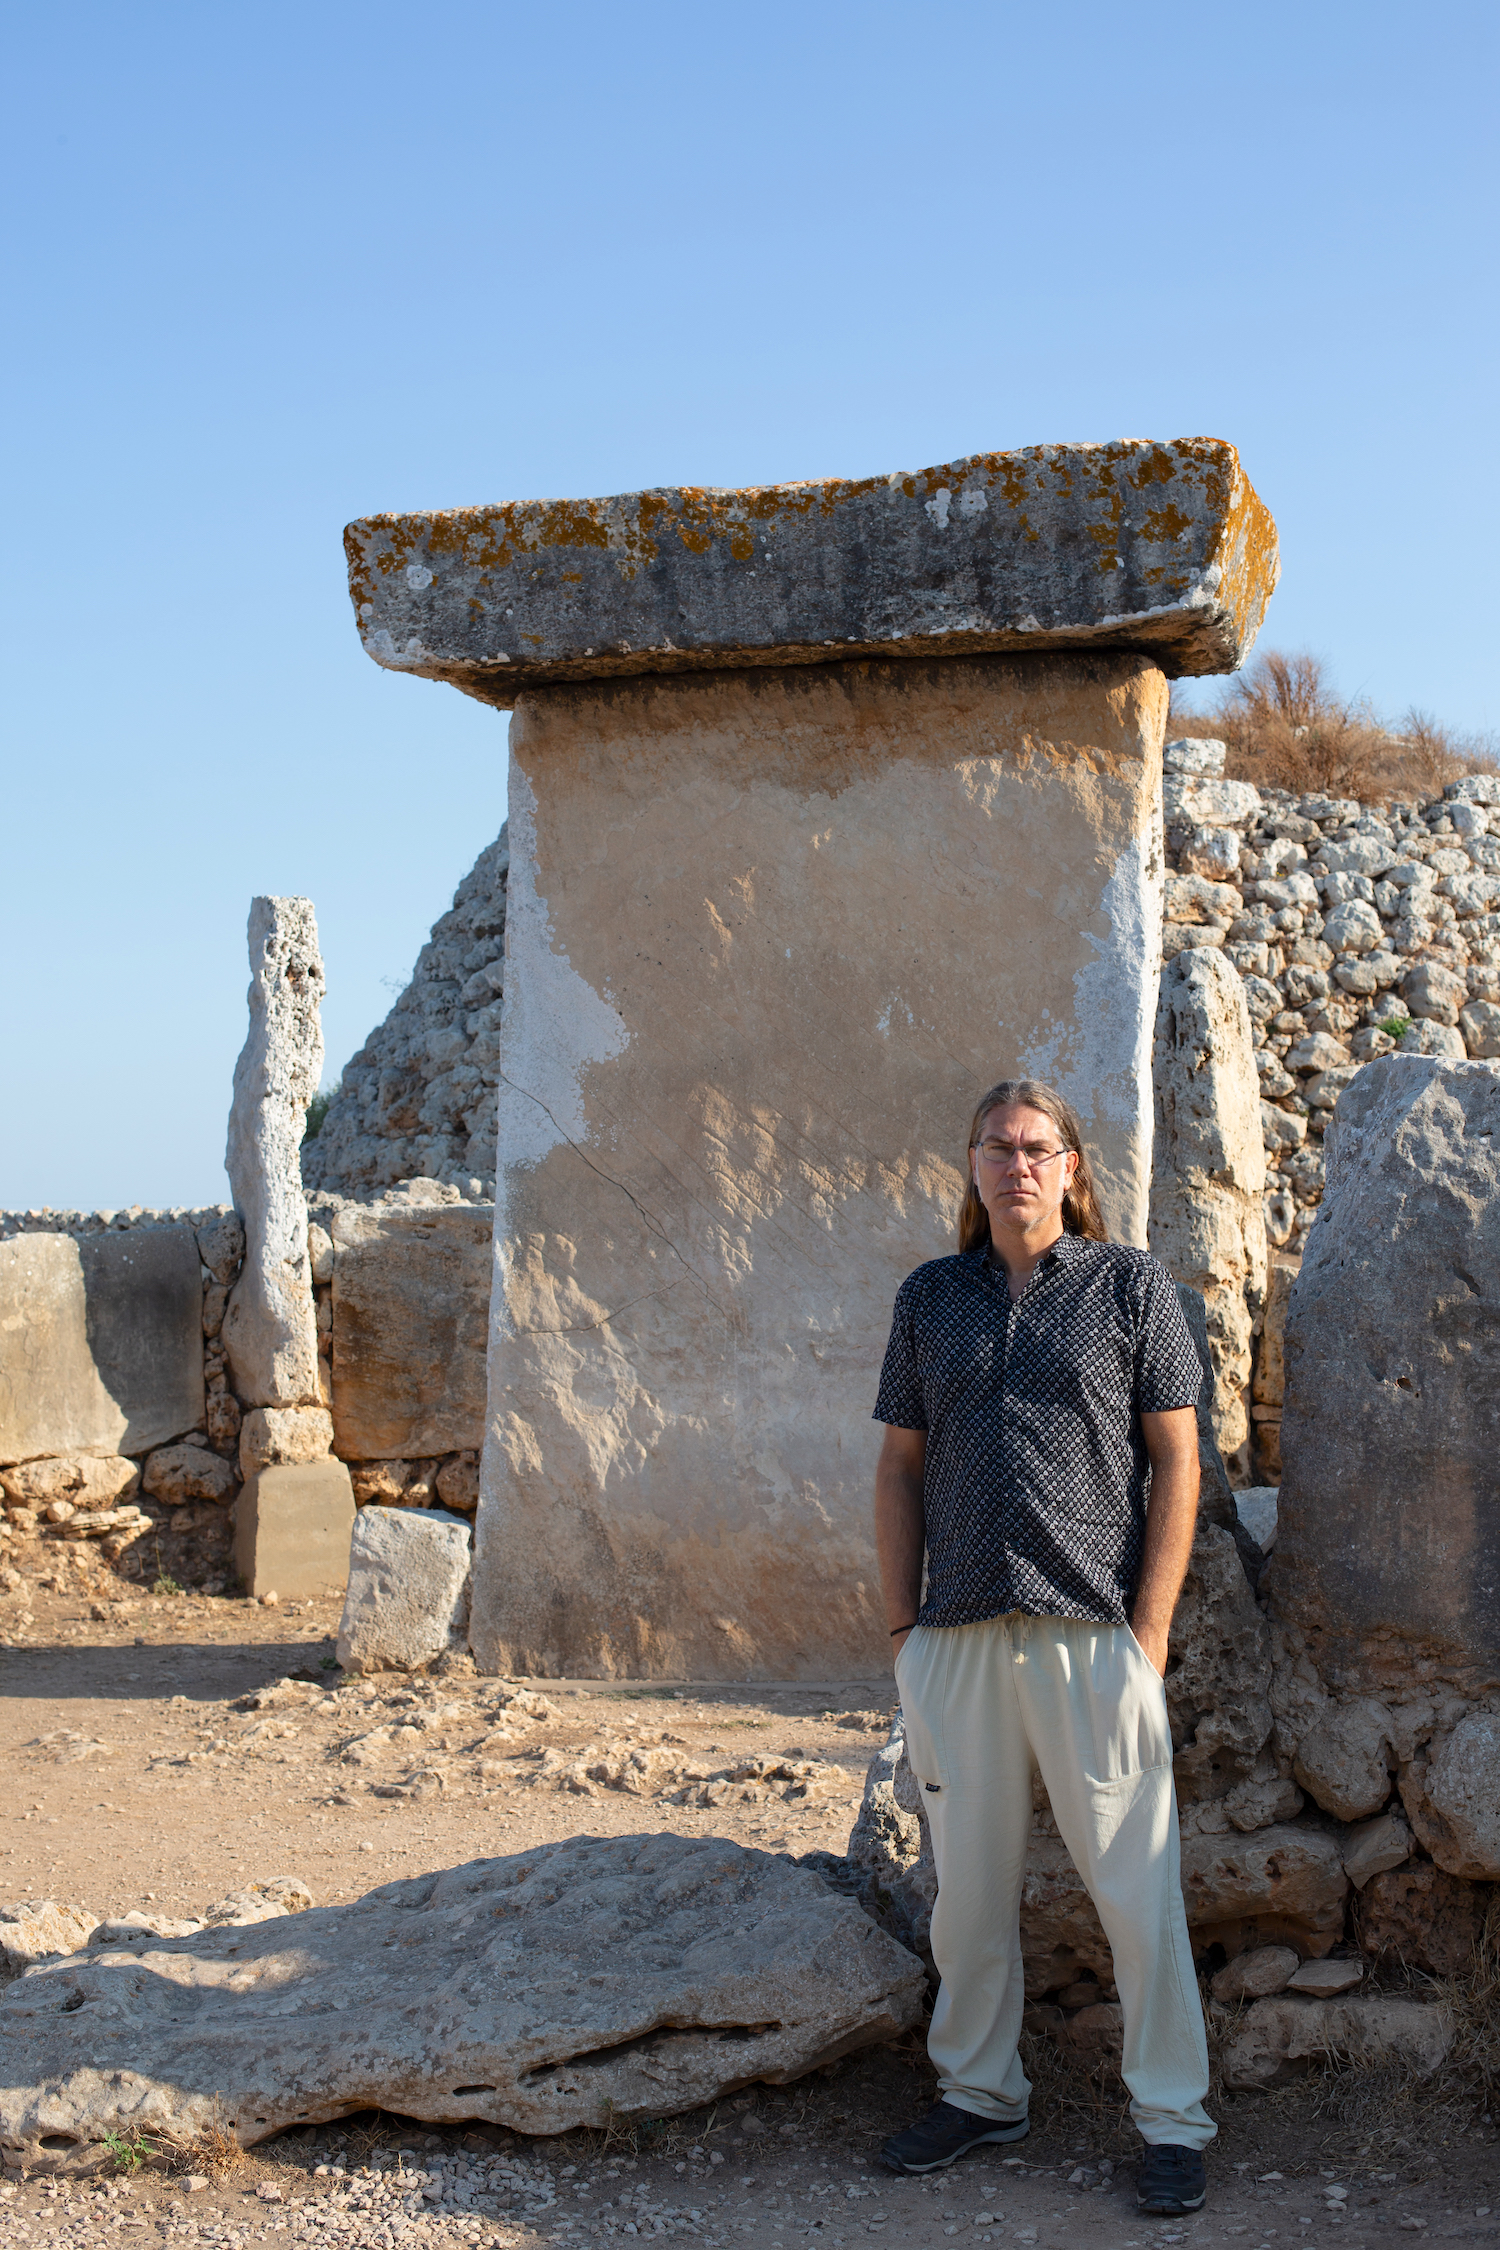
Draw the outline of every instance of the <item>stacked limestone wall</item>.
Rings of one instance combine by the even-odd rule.
[[[471,1198],[494,1195],[497,1134],[496,1100],[509,845],[504,827],[459,886],[452,907],[435,925],[407,987],[346,1068],[317,1136],[303,1144],[303,1178],[310,1189],[364,1196],[411,1178],[428,1178],[452,1185]]]
[[[1263,1482],[1279,1482],[1280,1338],[1288,1282],[1323,1201],[1323,1138],[1343,1091],[1371,1058],[1398,1050],[1484,1060],[1500,1056],[1500,776],[1467,776],[1435,799],[1370,806],[1353,799],[1291,794],[1223,780],[1224,744],[1187,737],[1167,745],[1164,806],[1167,865],[1164,953],[1168,961],[1186,948],[1220,947],[1243,981],[1259,1078],[1267,1172],[1264,1209],[1271,1264],[1253,1387],[1255,1442],[1250,1475]]]

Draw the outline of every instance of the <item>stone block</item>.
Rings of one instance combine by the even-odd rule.
[[[1395,2056],[1409,2064],[1421,2078],[1432,2075],[1452,2049],[1454,2021],[1445,2006],[1379,1995],[1335,1999],[1282,1997],[1257,2001],[1225,2043],[1222,2056],[1223,2082],[1231,2091],[1259,2091],[1287,2083],[1334,2052],[1357,2064],[1376,2066]]]
[[[1500,1296],[1500,1070],[1394,1054],[1369,1063],[1345,1093],[1326,1141],[1326,1193],[1287,1306],[1278,1544],[1263,1585],[1280,1615],[1314,1641],[1321,1671],[1385,1699],[1410,1684],[1417,1662],[1440,1663],[1460,1690],[1478,1694],[1492,1684],[1500,1649],[1500,1337],[1492,1311]]]
[[[182,1444],[157,1450],[146,1461],[142,1481],[147,1494],[173,1509],[201,1499],[225,1505],[233,1498],[238,1480],[229,1461],[203,1446]]]
[[[1292,1947],[1258,1947],[1240,1955],[1215,1974],[1211,1982],[1211,1991],[1214,1998],[1225,2004],[1271,1996],[1284,1990],[1299,1966],[1299,1956]]]
[[[1295,1778],[1323,1809],[1344,1821],[1359,1821],[1379,1811],[1391,1794],[1396,1760],[1391,1740],[1392,1722],[1390,1711],[1373,1697],[1356,1696],[1326,1704],[1323,1717],[1302,1737],[1294,1765]]]
[[[1265,1828],[1248,1835],[1187,1835],[1182,1838],[1181,1857],[1184,1898],[1196,1955],[1219,1943],[1231,1958],[1250,1947],[1271,1944],[1292,1946],[1303,1956],[1325,1956],[1342,1937],[1348,1885],[1336,1839],[1318,1829],[1297,1824]]]
[[[1195,779],[1222,779],[1227,756],[1227,744],[1220,739],[1184,737],[1171,740],[1165,745],[1163,759],[1164,773]]]
[[[494,1257],[493,1214],[488,1207],[461,1205],[390,1209],[346,1206],[336,1215],[333,1294],[334,1422],[336,1451],[350,1461],[440,1456],[480,1448],[484,1435],[487,1338]]]
[[[233,1509],[234,1567],[245,1591],[254,1598],[273,1591],[283,1598],[310,1598],[347,1585],[350,1543],[356,1512],[348,1470],[340,1460],[325,1460],[262,1469],[247,1481]]]
[[[14,1465],[0,1475],[0,1486],[11,1506],[47,1513],[60,1502],[83,1512],[113,1508],[134,1496],[140,1482],[140,1465],[122,1456],[66,1455]]]
[[[1275,1545],[1277,1532],[1278,1486],[1270,1485],[1241,1488],[1235,1495],[1236,1508],[1241,1522],[1264,1554],[1269,1554]]]
[[[1365,1883],[1359,1906],[1358,1926],[1361,1943],[1370,1955],[1397,1957],[1405,1966],[1424,1974],[1445,1977],[1462,1975],[1472,1968],[1474,1955],[1483,1935],[1489,1891],[1449,1874],[1427,1859],[1410,1859],[1396,1868],[1377,1872]]]
[[[463,1642],[468,1610],[471,1534],[467,1523],[436,1511],[368,1506],[358,1512],[350,1544],[348,1584],[337,1644],[338,1661],[347,1672],[414,1671]]]
[[[447,681],[504,708],[535,687],[627,675],[826,663],[832,656],[897,658],[1111,646],[1148,650],[1169,674],[1232,671],[1252,644],[1279,573],[1274,522],[1246,480],[1234,448],[1214,439],[1043,447],[969,457],[913,473],[734,490],[664,489],[595,500],[548,501],[365,519],[346,528],[350,591],[366,652],[385,667]]]
[[[246,1477],[270,1465],[288,1465],[322,1458],[332,1449],[333,1421],[327,1409],[310,1407],[254,1408],[243,1417],[238,1440],[241,1475]]]
[[[320,1016],[324,977],[312,904],[307,899],[258,897],[251,904],[247,935],[251,965],[249,1032],[235,1068],[225,1164],[246,1241],[242,1268],[228,1300],[222,1330],[235,1392],[243,1404],[266,1406],[322,1403],[300,1153],[308,1104],[317,1088],[324,1058]]]
[[[137,1454],[201,1425],[204,1411],[201,1280],[197,1247],[191,1227],[168,1225],[74,1238],[59,1234],[22,1234],[0,1244],[0,1463],[70,1453]]]
[[[896,1290],[909,1270],[951,1246],[976,1096],[1000,1074],[1049,1076],[1079,1105],[1114,1233],[1142,1239],[1150,1142],[1149,1046],[1160,913],[1152,835],[1166,682],[1146,658],[1128,657],[845,664],[551,690],[522,700],[513,723],[497,1274],[472,1637],[483,1670],[819,1678],[885,1661],[868,1501],[879,1431],[868,1417]],[[975,990],[973,933],[994,917],[1012,928]],[[349,1392],[335,1312],[335,1393],[341,1452]],[[372,1451],[404,1450],[382,1423],[360,1439]],[[429,1451],[477,1442],[469,1431],[425,1438]]]
[[[1351,1827],[1343,1838],[1342,1853],[1345,1870],[1357,1890],[1363,1890],[1375,1875],[1403,1865],[1411,1855],[1413,1847],[1412,1832],[1400,1814],[1386,1813]]]

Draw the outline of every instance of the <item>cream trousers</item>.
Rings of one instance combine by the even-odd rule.
[[[1181,1891],[1171,1743],[1163,1683],[1128,1627],[1017,1614],[956,1628],[915,1628],[898,1654],[896,1672],[911,1767],[923,1787],[939,1882],[930,1940],[942,1981],[928,2039],[943,2098],[964,2109],[1007,2121],[1025,2116],[1030,2088],[1016,2051],[1025,1999],[1018,1912],[1032,1811],[1032,1770],[1039,1767],[1057,1826],[1098,1912],[1110,1945],[1124,2022],[1123,2072],[1135,2121],[1146,2142],[1202,2148],[1217,2130],[1202,2106],[1208,2083],[1206,2040]]]

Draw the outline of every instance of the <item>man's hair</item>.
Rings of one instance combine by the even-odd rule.
[[[999,1107],[1023,1106],[1043,1113],[1053,1121],[1066,1148],[1076,1153],[1078,1162],[1061,1208],[1065,1232],[1094,1241],[1109,1240],[1098,1202],[1079,1117],[1069,1103],[1050,1086],[1033,1080],[1000,1081],[983,1096],[974,1114],[968,1145],[970,1150],[979,1145],[987,1116]],[[967,1164],[968,1180],[958,1219],[959,1248],[962,1253],[990,1245],[990,1220],[973,1178],[972,1164]]]

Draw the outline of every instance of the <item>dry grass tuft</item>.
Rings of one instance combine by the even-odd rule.
[[[245,2152],[239,2142],[222,2100],[216,2097],[212,2115],[208,2123],[192,2141],[173,2144],[168,2151],[170,2170],[180,2174],[201,2170],[217,2183],[233,2175],[245,2163]]]
[[[1307,652],[1288,654],[1272,650],[1258,656],[1247,670],[1228,683],[1218,708],[1206,713],[1175,709],[1169,730],[1209,733],[1227,743],[1226,776],[1297,793],[1319,793],[1374,802],[1396,797],[1436,798],[1448,783],[1471,771],[1495,771],[1500,765],[1500,747],[1493,739],[1444,728],[1429,714],[1412,708],[1394,729],[1384,724],[1366,699],[1339,696],[1321,659]]]

